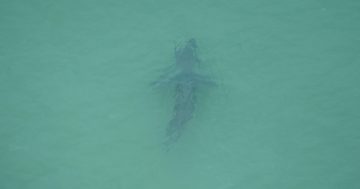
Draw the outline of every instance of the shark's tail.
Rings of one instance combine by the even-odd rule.
[[[171,120],[168,127],[166,131],[166,139],[164,143],[164,145],[167,152],[169,150],[171,145],[178,141],[184,128],[185,122],[187,121],[174,118],[174,119]]]

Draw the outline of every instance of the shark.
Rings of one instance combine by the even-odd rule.
[[[173,115],[166,129],[166,139],[164,143],[167,148],[178,140],[187,124],[193,117],[194,115],[197,99],[199,89],[205,86],[212,86],[217,84],[213,81],[207,76],[199,74],[196,69],[201,62],[198,56],[197,50],[198,46],[196,40],[193,38],[191,38],[181,45],[176,45],[174,50],[175,60],[174,68],[171,72],[161,76],[159,80],[153,83],[153,85],[158,86],[164,86],[173,87],[175,94],[175,102],[173,110]]]

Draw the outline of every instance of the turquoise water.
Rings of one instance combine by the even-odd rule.
[[[204,1],[150,1],[110,0],[94,1],[76,0],[70,1],[2,0],[0,10],[0,189],[143,189],[320,189],[359,189],[360,159],[360,86],[360,36],[360,2],[354,0],[338,1],[248,0]],[[179,140],[168,153],[162,148],[166,127],[171,117],[174,104],[173,90],[155,90],[148,85],[164,72],[164,68],[174,63],[173,53],[175,44],[191,37],[197,38],[199,48],[199,55],[202,60],[201,69],[213,77],[219,86],[199,93],[195,115]]]

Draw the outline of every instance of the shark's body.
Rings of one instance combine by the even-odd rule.
[[[155,83],[157,85],[170,84],[175,87],[175,99],[174,114],[168,125],[166,133],[167,139],[164,145],[168,146],[178,140],[187,122],[192,119],[194,113],[196,101],[196,94],[199,86],[206,84],[214,84],[209,79],[199,74],[195,73],[195,66],[200,63],[196,50],[197,50],[197,45],[195,39],[190,39],[181,47],[177,46],[175,49],[175,65],[176,69],[174,74],[170,76],[164,77],[160,81]]]

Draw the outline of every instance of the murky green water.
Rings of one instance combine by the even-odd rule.
[[[360,3],[354,0],[336,1],[251,0],[227,1],[186,1],[75,0],[71,1],[1,0],[0,8],[0,188],[7,189],[183,189],[359,189],[360,159],[360,86],[360,36]],[[167,153],[163,148],[166,127],[172,115],[174,100],[172,90],[154,90],[148,85],[163,73],[162,69],[174,63],[174,44],[194,36],[199,44],[199,55],[202,60],[201,69],[216,80],[219,86],[199,93],[196,112],[180,140]]]

